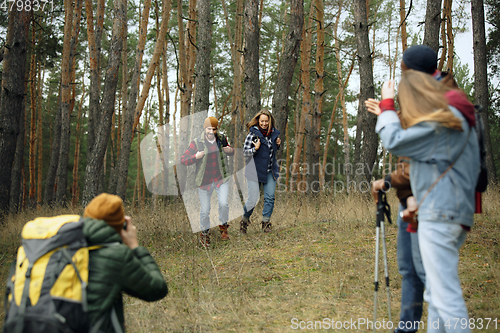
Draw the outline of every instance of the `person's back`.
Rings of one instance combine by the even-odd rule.
[[[115,216],[110,217],[103,213],[102,206],[96,207],[98,203],[108,204],[110,200],[114,202],[118,200],[121,207],[121,199],[107,194],[101,194],[92,201],[86,208],[84,225],[83,230],[89,246],[106,244],[105,246],[91,251],[89,255],[89,282],[87,288],[87,296],[89,312],[89,320],[90,328],[99,325],[99,332],[116,332],[112,322],[113,310],[122,330],[124,331],[124,318],[122,292],[146,301],[156,301],[166,296],[168,292],[167,285],[155,261],[144,247],[138,246],[135,227],[128,216],[126,219],[126,230],[123,229],[123,221]]]

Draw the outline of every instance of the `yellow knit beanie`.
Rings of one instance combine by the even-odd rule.
[[[118,196],[105,193],[102,193],[93,199],[86,207],[84,213],[84,217],[90,217],[96,219],[104,220],[106,223],[112,227],[119,233],[123,227],[123,224],[125,220],[125,217],[122,199]]]

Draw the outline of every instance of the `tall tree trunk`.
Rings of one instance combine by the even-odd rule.
[[[62,75],[61,83],[62,89],[61,114],[61,140],[60,153],[57,174],[57,181],[56,202],[60,204],[65,204],[66,200],[68,171],[70,143],[70,119],[72,111],[71,105],[71,80],[76,49],[78,42],[78,37],[80,29],[80,24],[83,0],[75,0],[74,9],[71,10],[72,0],[65,0],[65,11],[70,11],[65,16],[65,33],[63,46]]]
[[[310,67],[312,48],[312,27],[314,8],[314,2],[312,2],[309,12],[309,17],[307,27],[304,31],[304,36],[301,48],[301,72],[303,89],[302,110],[302,117],[304,124],[303,131],[305,136],[303,145],[304,155],[305,153],[304,160],[307,165],[305,172],[302,173],[303,180],[307,180],[311,179],[311,174],[314,173],[313,167],[314,161],[312,160],[313,150],[313,139],[312,114],[310,78]],[[311,183],[307,182],[304,191],[309,193]],[[300,152],[296,151],[300,155]]]
[[[189,140],[188,125],[186,121],[181,120],[189,115],[189,110],[191,107],[191,89],[189,85],[188,68],[186,45],[184,35],[184,26],[182,12],[182,0],[177,0],[177,24],[179,36],[179,77],[177,77],[177,86],[180,91],[180,121],[179,138],[178,143],[182,143],[184,146]],[[179,189],[182,194],[184,192],[187,170],[186,168],[182,167],[177,169],[179,184]],[[177,165],[180,163],[176,156],[175,160]]]
[[[122,139],[123,125],[122,119],[123,115],[127,113],[128,89],[128,72],[127,59],[128,61],[127,52],[127,40],[126,36],[128,27],[127,22],[125,22],[123,32],[123,45],[121,67],[122,65],[122,84],[120,93],[121,103],[121,108],[118,112],[117,131],[117,137],[116,162],[114,167],[110,176],[108,190],[109,193],[116,194],[117,190],[118,175],[120,166],[119,166],[121,155],[121,147],[124,142]],[[136,87],[135,93],[137,96],[137,85],[132,85],[132,90]]]
[[[37,129],[37,146],[38,161],[37,192],[37,196],[36,200],[37,204],[37,208],[40,208],[42,203],[42,193],[43,161],[43,134],[42,111],[42,96],[43,88],[45,73],[45,63],[39,71],[39,77],[42,79],[38,81],[38,100],[37,104],[38,108]]]
[[[231,124],[231,128],[233,132],[233,145],[236,147],[241,147],[242,140],[241,139],[246,133],[244,126],[244,108],[242,96],[242,57],[239,55],[242,45],[243,15],[244,9],[244,0],[237,0],[234,39],[232,34],[226,4],[224,0],[221,0],[223,5],[226,29],[228,34],[228,38],[231,48],[231,53],[233,68],[233,83],[232,90],[231,113],[232,117]],[[239,165],[235,165],[235,170],[239,169]],[[235,162],[239,162],[237,158]]]
[[[374,97],[374,88],[373,79],[372,58],[369,44],[366,5],[366,0],[356,0],[354,3],[355,25],[355,31],[357,44],[360,79],[360,92],[358,108],[358,117],[362,115],[363,148],[360,154],[360,163],[362,163],[363,174],[356,173],[357,188],[360,189],[361,182],[366,180],[369,184],[371,180],[373,167],[376,158],[378,143],[378,137],[375,132],[376,116],[367,112],[364,101]],[[357,131],[362,130],[358,127]]]
[[[439,35],[441,16],[441,0],[427,0],[426,14],[425,18],[425,22],[424,37],[423,44],[428,46],[438,53],[439,47]]]
[[[19,211],[21,207],[22,201],[22,192],[23,178],[22,173],[24,169],[24,156],[25,134],[25,103],[26,99],[23,99],[21,110],[21,114],[19,124],[19,133],[17,138],[15,155],[14,162],[12,170],[12,184],[10,192],[10,212],[15,213]],[[27,79],[24,84],[27,86]]]
[[[75,136],[76,137],[75,142],[74,163],[73,170],[72,201],[72,207],[76,207],[79,199],[79,184],[78,186],[79,178],[79,172],[80,146],[81,139],[82,129],[81,131],[82,123],[82,106],[86,95],[85,92],[85,86],[82,81],[82,96],[79,104],[78,111],[77,126]]]
[[[25,95],[26,88],[24,82],[25,81],[29,26],[31,18],[31,12],[26,10],[18,11],[15,9],[9,12],[9,19],[6,39],[6,43],[9,47],[4,49],[2,84],[0,94],[0,143],[0,159],[3,163],[0,163],[0,215],[9,208],[12,171],[13,163],[16,151],[17,138],[19,134],[19,130]]]
[[[312,39],[311,33],[313,4],[311,4],[308,22],[306,29],[303,28],[301,46],[301,66],[300,70],[302,94],[302,109],[299,122],[296,122],[296,148],[294,153],[293,166],[293,173],[298,176],[297,179],[297,183],[299,183],[300,176],[305,172],[308,174],[312,165],[308,164],[307,168],[297,175],[298,172],[297,168],[300,163],[303,151],[304,149],[305,161],[311,162],[306,159],[310,154],[308,148],[303,148],[310,146],[311,116],[310,75],[311,38]],[[297,185],[297,190],[304,191],[309,188],[300,189]]]
[[[447,5],[447,17],[446,21],[447,39],[447,47],[449,51],[448,53],[447,62],[447,70],[449,73],[453,73],[454,61],[453,62],[454,56],[454,39],[452,23],[452,7],[453,1],[451,0],[444,0]]]
[[[151,86],[151,82],[163,52],[166,30],[167,30],[170,14],[170,1],[164,0],[164,4],[162,10],[162,22],[159,33],[158,39],[157,39],[153,53],[143,85],[143,90],[142,88],[141,94],[138,100],[134,115],[134,121],[132,135],[131,141],[132,140],[135,132],[136,127],[138,126],[139,122],[146,100],[149,95],[149,91]]]
[[[37,85],[36,83],[37,79],[37,66],[35,50],[36,31],[34,25],[32,25],[31,30],[32,31],[31,38],[32,42],[31,43],[32,48],[30,66],[30,127],[29,150],[29,199],[30,205],[34,204],[36,192],[35,175],[36,169],[35,165],[36,153],[36,122],[37,116],[36,112],[37,108],[37,93],[36,89]]]
[[[140,27],[139,36],[136,52],[136,59],[130,82],[131,82],[131,88],[128,97],[128,101],[126,104],[126,108],[123,109],[123,114],[121,139],[120,157],[117,164],[116,178],[117,176],[116,194],[124,200],[126,196],[128,173],[128,163],[130,155],[133,135],[132,131],[134,123],[134,116],[137,104],[137,98],[139,86],[138,82],[140,78],[140,73],[147,33],[147,28],[149,16],[149,12],[151,7],[151,0],[146,0],[144,5]]]
[[[316,7],[317,36],[316,59],[316,76],[314,100],[312,111],[312,154],[311,158],[312,162],[310,176],[308,182],[312,191],[317,192],[321,189],[319,179],[323,177],[322,163],[320,163],[320,146],[321,124],[321,120],[323,101],[323,96],[325,92],[323,83],[324,75],[324,50],[325,46],[324,15],[324,7],[323,0],[315,0]],[[316,172],[315,165],[319,165]]]
[[[260,35],[258,23],[259,4],[259,0],[245,0],[244,29],[245,45],[243,51],[244,58],[245,88],[245,122],[249,122],[255,114],[260,111],[261,106],[260,97],[259,59],[259,41]]]
[[[88,155],[90,155],[92,149],[95,141],[95,129],[98,128],[99,120],[100,116],[99,112],[100,106],[100,63],[101,45],[104,16],[104,12],[105,4],[104,0],[98,0],[96,15],[95,29],[94,26],[94,21],[92,0],[85,0],[85,6],[87,21],[87,30],[89,49],[90,84],[89,93],[89,101],[87,145],[88,149]]]
[[[195,75],[196,53],[196,49],[195,45],[197,38],[197,30],[196,28],[198,23],[197,12],[197,0],[189,0],[189,13],[186,32],[186,36],[185,43],[186,41],[187,64],[187,69],[188,79],[187,84],[190,98],[189,103],[189,110],[191,115],[193,112],[192,107],[195,87],[194,82]]]
[[[210,74],[210,60],[212,36],[212,26],[210,0],[197,0],[198,20],[197,43],[197,51],[195,68],[196,76],[196,87],[194,99],[194,113],[200,112],[209,109]]]
[[[484,128],[486,151],[486,163],[488,174],[488,179],[489,183],[496,184],[496,169],[494,164],[492,148],[490,136],[489,115],[490,113],[489,106],[488,85],[487,70],[485,26],[484,15],[484,5],[483,0],[471,0],[471,6],[473,34],[474,68],[474,80],[475,102],[483,107],[483,110],[480,114],[484,124]]]
[[[135,108],[134,117],[134,122],[132,127],[131,136],[127,139],[132,142],[136,127],[138,126],[139,122],[145,102],[149,94],[149,90],[151,86],[151,82],[155,71],[160,59],[164,47],[165,35],[168,24],[170,12],[170,2],[164,0],[162,11],[162,22],[151,61],[147,72],[142,91]],[[130,153],[129,155],[122,148],[122,153],[120,157],[120,167],[118,175],[117,193],[124,201],[126,194],[126,181],[128,177],[128,166]],[[129,107],[135,103],[129,101]]]
[[[44,200],[46,205],[52,205],[54,198],[56,182],[55,184],[58,161],[60,150],[61,126],[61,88],[59,85],[59,93],[58,104],[56,109],[54,123],[52,136],[53,138],[51,146],[51,157],[49,167],[47,173],[45,185]]]
[[[289,30],[284,43],[284,50],[279,63],[277,71],[277,77],[273,95],[272,106],[273,114],[276,120],[276,126],[280,131],[287,128],[289,109],[288,102],[293,75],[298,59],[300,51],[300,45],[303,31],[304,17],[304,9],[303,0],[291,0]],[[282,150],[279,150],[277,158],[282,159]]]
[[[112,116],[114,108],[115,96],[117,86],[119,65],[120,63],[123,44],[122,40],[124,25],[126,18],[126,0],[114,0],[114,17],[108,64],[104,85],[103,97],[101,105],[102,120],[99,125],[95,143],[87,162],[85,177],[85,184],[82,204],[85,206],[93,197],[97,195],[99,171],[103,165],[105,153],[109,136]]]
[[[407,25],[405,20],[406,16],[405,4],[405,0],[400,0],[400,28],[401,30],[402,48],[403,53],[407,48]],[[397,55],[397,50],[396,52],[396,57]],[[397,42],[397,37],[396,40]]]
[[[442,15],[440,32],[442,45],[441,55],[439,61],[437,68],[438,70],[442,71],[443,69],[444,63],[447,53],[448,48],[447,47],[446,25],[446,18],[448,13],[447,8],[449,5],[449,1],[445,0],[443,4],[443,10]],[[451,7],[450,5],[450,9],[451,11]]]

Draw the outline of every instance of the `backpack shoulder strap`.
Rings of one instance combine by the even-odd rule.
[[[12,279],[13,278],[15,274],[16,266],[17,261],[15,259],[10,268],[7,281],[7,286],[4,298],[4,304],[5,318],[7,317],[8,311],[9,295],[13,293],[14,285]]]

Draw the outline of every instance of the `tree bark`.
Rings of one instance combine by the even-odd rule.
[[[210,0],[197,0],[198,18],[197,45],[197,51],[195,69],[195,82],[196,86],[193,109],[195,113],[200,112],[205,110],[209,110],[210,73],[210,60],[212,36],[212,27]]]
[[[224,11],[225,23],[229,41],[231,48],[231,54],[233,66],[233,80],[231,106],[231,113],[232,117],[231,122],[231,128],[233,131],[233,143],[235,147],[241,147],[243,141],[241,137],[246,134],[244,126],[244,108],[242,94],[242,58],[239,52],[242,46],[243,15],[244,9],[244,0],[237,0],[236,9],[235,28],[234,39],[231,31],[226,4],[224,0],[221,0]],[[235,170],[240,166],[235,165]]]
[[[85,87],[83,84],[83,90],[81,99],[79,104],[78,111],[77,126],[75,136],[76,137],[75,141],[75,145],[73,173],[72,200],[72,207],[76,207],[79,199],[79,185],[78,187],[79,175],[78,171],[79,169],[80,151],[81,131],[81,125],[82,107],[85,97]]]
[[[358,187],[361,186],[361,182],[365,180],[369,183],[371,180],[373,166],[376,158],[378,143],[378,137],[375,131],[375,127],[377,119],[375,115],[367,112],[364,101],[374,97],[374,88],[373,79],[372,58],[369,44],[368,31],[369,27],[367,23],[366,0],[356,0],[354,3],[355,27],[355,32],[357,44],[360,79],[360,92],[358,108],[358,117],[362,115],[363,148],[360,154],[360,163],[362,163],[363,174],[358,173],[356,179]]]
[[[6,43],[9,47],[5,49],[3,57],[3,67],[2,84],[0,94],[0,143],[0,159],[3,163],[0,163],[0,215],[9,208],[12,171],[13,162],[15,157],[17,140],[19,134],[19,130],[26,89],[24,81],[25,81],[29,26],[31,18],[31,12],[25,10],[19,11],[15,10],[9,11],[9,19],[6,39]]]
[[[310,135],[306,135],[311,131],[311,116],[310,75],[310,67],[311,41],[312,9],[312,3],[309,13],[309,19],[306,29],[303,28],[301,46],[301,66],[300,70],[302,94],[302,109],[300,117],[300,121],[296,123],[296,147],[293,160],[293,172],[297,177],[297,183],[300,183],[299,179],[303,172],[309,173],[311,166],[309,163],[307,168],[298,174],[298,167],[299,167],[303,151],[304,149],[304,157],[306,162],[311,162],[307,160],[307,155],[310,155],[310,151],[306,148],[310,143]],[[297,190],[301,192],[301,190],[297,185]],[[307,187],[302,190],[307,190]]]
[[[488,84],[487,69],[485,25],[484,14],[484,5],[483,0],[472,0],[471,5],[473,36],[474,70],[474,80],[475,102],[482,106],[483,110],[480,114],[484,124],[484,128],[486,151],[486,163],[488,174],[488,180],[490,184],[496,184],[496,171],[494,163],[490,134],[489,116],[490,114],[489,105]]]
[[[278,66],[276,83],[274,87],[274,91],[272,103],[272,109],[276,122],[276,127],[281,130],[286,129],[287,127],[289,110],[288,101],[290,93],[290,88],[300,52],[300,47],[303,30],[304,18],[304,7],[303,0],[291,0],[289,30],[285,40],[283,52]],[[277,159],[282,159],[283,150],[279,149]]]
[[[447,17],[446,21],[447,39],[447,47],[450,52],[448,52],[447,63],[447,70],[449,73],[453,73],[454,61],[454,39],[452,23],[452,5],[453,1],[451,0],[444,0],[447,5]]]
[[[441,0],[427,0],[426,14],[425,18],[425,22],[424,37],[423,44],[428,46],[434,50],[437,55],[439,48],[439,35],[441,16]]]
[[[179,46],[179,68],[178,87],[180,91],[180,121],[179,138],[178,143],[183,145],[182,149],[186,149],[184,147],[189,141],[189,134],[187,125],[187,121],[182,121],[183,118],[189,116],[191,105],[192,87],[189,78],[189,57],[188,53],[189,49],[185,46],[190,42],[186,40],[186,35],[183,21],[182,10],[182,0],[177,0],[177,14],[178,24]],[[187,170],[185,167],[176,168],[178,174],[179,188],[180,192],[183,193],[185,185]],[[176,164],[180,164],[179,156],[176,153]],[[191,3],[193,0],[190,0],[190,5]]]
[[[308,182],[313,193],[317,193],[321,189],[319,180],[323,177],[323,173],[324,171],[320,162],[320,147],[321,125],[322,108],[323,104],[324,86],[324,53],[325,45],[324,16],[324,7],[323,0],[315,0],[317,31],[316,64],[316,76],[314,100],[312,110],[312,153],[311,157],[312,163],[311,167],[313,171],[310,175]],[[319,165],[317,172],[315,166],[315,165]]]
[[[36,34],[34,26],[32,24],[31,31],[32,31],[31,38],[31,45],[32,49],[31,54],[29,81],[30,89],[30,127],[29,150],[29,201],[31,206],[35,201],[36,189],[35,178],[36,166],[35,168],[36,150],[36,126],[37,94],[36,88],[37,72],[37,66],[35,50],[35,46]]]
[[[258,24],[259,4],[259,0],[245,0],[244,21],[244,32],[245,44],[243,52],[244,56],[244,60],[245,104],[245,122],[250,121],[253,116],[261,110],[260,93],[259,64],[259,43],[260,33]]]
[[[149,16],[149,12],[151,7],[151,0],[146,0],[144,4],[139,34],[139,38],[136,51],[136,59],[131,79],[131,88],[128,97],[128,101],[125,108],[123,110],[123,114],[121,138],[120,158],[118,159],[116,175],[117,179],[116,190],[116,194],[125,200],[126,196],[128,173],[128,163],[130,155],[133,135],[134,116],[137,104],[138,87],[138,83],[140,76],[140,72],[146,39],[147,33],[147,28]]]
[[[52,136],[53,138],[51,148],[51,157],[49,167],[47,173],[45,185],[44,200],[46,205],[52,205],[55,198],[54,197],[56,182],[55,184],[58,161],[60,150],[61,126],[61,89],[59,86],[59,94],[58,105],[56,109]]]
[[[12,170],[12,178],[10,196],[10,212],[15,213],[19,211],[22,203],[22,182],[23,180],[22,173],[24,169],[24,156],[25,134],[25,99],[23,99],[19,124],[19,133],[17,138],[15,155],[14,162]],[[27,86],[27,81],[25,81],[25,85]]]
[[[66,200],[68,171],[70,143],[70,122],[72,110],[71,105],[71,80],[76,49],[78,42],[78,37],[80,29],[80,25],[82,6],[82,0],[75,0],[73,9],[71,8],[73,4],[73,0],[65,0],[65,11],[67,11],[65,21],[62,66],[62,74],[61,85],[62,89],[61,112],[61,138],[60,153],[57,174],[57,181],[56,202],[60,204],[65,204]]]
[[[314,162],[312,158],[313,154],[313,144],[314,130],[312,124],[311,86],[310,69],[310,65],[312,54],[312,27],[314,8],[314,2],[312,2],[309,12],[309,16],[307,28],[304,31],[304,35],[303,42],[301,46],[301,72],[303,89],[302,110],[302,118],[304,122],[304,139],[303,148],[305,156],[304,155],[304,160],[307,165],[305,173],[302,173],[302,178],[307,181],[306,186],[304,189],[305,192],[310,192],[310,188],[312,176],[315,172],[314,167]],[[299,148],[296,153],[300,154]]]
[[[43,134],[42,111],[42,98],[43,86],[45,74],[45,63],[39,71],[39,77],[41,78],[38,82],[38,100],[37,104],[38,108],[37,129],[37,143],[38,145],[37,150],[38,158],[38,162],[37,191],[37,208],[41,208],[40,207],[43,201],[42,196],[43,158]]]
[[[159,34],[145,80],[143,84],[143,89],[135,107],[133,129],[132,127],[131,136],[128,138],[131,144],[133,139],[136,127],[138,126],[139,122],[145,102],[149,94],[152,79],[157,66],[160,60],[160,57],[163,51],[166,29],[167,29],[170,13],[170,1],[164,1],[162,12],[162,23],[160,29]],[[125,201],[126,191],[126,181],[128,174],[129,155],[123,149],[120,159],[119,179],[117,185],[117,194]],[[129,103],[129,106],[133,105],[135,103]]]
[[[92,0],[85,0],[87,23],[87,30],[89,49],[90,86],[89,93],[89,110],[88,114],[87,139],[88,154],[90,154],[95,141],[95,130],[98,126],[99,122],[100,92],[100,64],[101,44],[104,16],[104,0],[98,0],[96,16],[96,23],[94,29],[94,20],[92,4]]]
[[[126,17],[125,0],[114,0],[114,17],[108,64],[104,84],[103,99],[101,105],[102,120],[99,125],[95,143],[94,142],[93,150],[88,159],[86,168],[85,181],[82,204],[85,206],[93,197],[97,195],[99,171],[103,165],[105,153],[109,136],[112,116],[114,108],[115,96],[118,79],[118,73],[123,43],[122,37],[123,35],[122,31]]]

